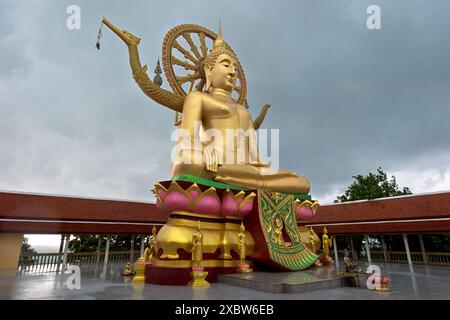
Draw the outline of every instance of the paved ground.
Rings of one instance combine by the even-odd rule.
[[[163,286],[144,284],[132,284],[120,276],[120,267],[116,265],[111,266],[105,279],[100,278],[98,270],[83,270],[81,278],[81,289],[68,289],[66,282],[71,274],[58,274],[52,273],[32,275],[12,276],[0,276],[0,299],[140,299],[173,299],[180,300],[203,299],[228,299],[232,300],[249,299],[275,300],[280,299],[306,300],[311,299],[329,300],[350,299],[354,300],[367,299],[375,300],[382,299],[386,300],[399,299],[450,299],[450,267],[435,267],[415,266],[414,273],[411,273],[407,265],[395,264],[379,264],[383,274],[391,275],[392,280],[391,292],[376,292],[363,288],[339,288],[292,294],[280,293],[276,294],[238,287],[220,283],[213,284],[208,288],[199,288],[193,289],[186,286]],[[361,264],[363,270],[367,265]]]

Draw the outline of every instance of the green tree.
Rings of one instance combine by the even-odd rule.
[[[36,254],[37,252],[28,242],[28,238],[24,237],[22,241],[21,255],[20,258],[19,265],[24,266],[28,266],[34,264],[33,257],[26,256],[28,255],[31,254]]]
[[[89,235],[75,234],[73,239],[69,242],[69,252],[93,252],[97,250],[98,244],[98,237],[93,235]],[[129,251],[131,246],[131,235],[126,235],[119,234],[117,235],[112,235],[110,243],[110,251]],[[136,236],[134,246],[135,250],[140,250],[141,235]],[[106,236],[104,236],[102,243],[102,249],[106,248],[105,247],[106,241]]]
[[[393,175],[389,181],[387,175],[380,166],[375,173],[369,173],[367,176],[359,175],[351,177],[356,180],[347,188],[344,195],[338,196],[334,203],[368,199],[368,200],[372,199],[412,194],[411,190],[407,187],[404,187],[401,191],[399,188],[395,178]]]

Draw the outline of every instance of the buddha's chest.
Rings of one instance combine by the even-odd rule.
[[[215,128],[224,127],[229,128],[242,129],[247,130],[251,119],[249,114],[246,108],[240,105],[236,104],[224,103],[215,101],[205,108],[204,107],[203,121],[208,124],[207,127],[217,127]]]

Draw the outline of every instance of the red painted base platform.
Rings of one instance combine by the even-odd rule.
[[[159,267],[151,265],[147,265],[145,268],[145,282],[150,284],[165,285],[187,285],[189,281],[191,281],[190,273],[192,272],[192,268],[173,268]],[[218,281],[218,274],[229,274],[236,273],[236,267],[205,267],[204,271],[208,272],[208,275],[206,279],[209,283],[213,283]]]

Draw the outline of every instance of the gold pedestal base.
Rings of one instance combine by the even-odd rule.
[[[242,268],[240,267],[236,269],[237,273],[252,273],[253,271],[253,269],[251,268]]]
[[[202,271],[195,271],[193,270],[190,274],[192,279],[188,284],[188,286],[193,287],[201,287],[210,286],[210,284],[205,280],[208,274],[208,272]]]
[[[379,288],[376,288],[373,290],[378,291],[385,292],[390,291],[390,289],[389,285],[385,285],[381,284]]]
[[[145,280],[145,259],[142,257],[138,259],[138,260],[135,264],[135,275],[133,278],[132,282],[144,282]]]

